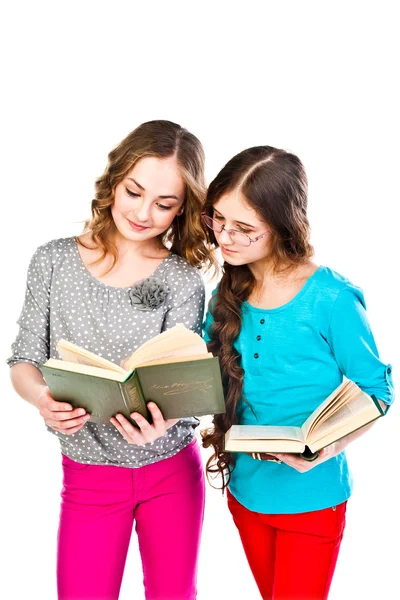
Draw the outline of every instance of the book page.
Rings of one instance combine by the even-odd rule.
[[[156,365],[167,364],[172,364],[178,362],[186,362],[206,359],[213,358],[213,354],[210,352],[205,354],[184,356],[181,355],[177,357],[171,356],[164,356],[158,359],[148,361],[150,362],[141,363],[138,367],[143,367]]]
[[[297,440],[278,439],[280,440],[260,439],[237,439],[233,438],[226,441],[224,447],[227,452],[240,452],[281,453],[281,452],[288,453],[294,453],[298,454],[304,452],[305,448],[305,443]]]
[[[363,421],[362,425],[355,424],[355,422],[348,421],[339,428],[332,432],[317,440],[309,444],[307,444],[312,452],[317,452],[323,448],[337,441],[359,429],[365,425],[374,421],[378,419],[382,415],[378,415],[377,416],[375,412],[375,416],[369,418]]]
[[[137,356],[133,356],[126,362],[132,370],[153,361],[162,359],[166,361],[168,358],[175,359],[179,359],[179,357],[196,356],[202,355],[206,356],[208,355],[207,348],[204,349],[204,345],[190,345],[192,346],[182,345],[182,347],[176,348],[164,347],[155,351],[152,349],[148,349],[145,353],[141,353]]]
[[[188,332],[190,335],[184,334],[185,335],[170,336],[163,338],[164,333],[160,335],[161,339],[156,340],[157,343],[149,343],[160,337],[157,336],[145,343],[145,345],[138,348],[132,355],[135,359],[142,354],[148,356],[152,353],[159,353],[165,350],[165,349],[174,350],[187,346],[191,346],[195,345],[204,347],[206,345],[199,335],[198,337],[194,332]]]
[[[308,438],[312,434],[313,430],[319,427],[321,423],[328,419],[332,416],[344,406],[349,403],[353,401],[356,397],[360,396],[364,393],[356,385],[344,393],[343,393],[337,398],[333,400],[329,406],[327,406],[323,412],[319,414],[317,418],[311,425],[308,432]]]
[[[136,356],[139,352],[152,347],[161,347],[165,344],[168,347],[175,347],[175,342],[178,342],[183,339],[190,345],[201,342],[203,342],[202,337],[191,330],[187,329],[183,324],[178,324],[173,327],[151,338],[142,344],[131,356]]]
[[[63,360],[53,359],[49,359],[43,366],[51,368],[83,374],[122,382],[129,378],[130,372],[124,370],[124,372],[120,373],[106,369],[90,365],[77,363],[78,362],[71,362]]]
[[[272,439],[279,440],[296,440],[304,442],[301,430],[299,427],[289,426],[273,426],[233,425],[227,433],[228,438],[238,439],[242,440],[259,439],[268,440]]]
[[[262,426],[240,425],[233,425],[225,435],[224,445],[225,451],[236,452],[280,452],[299,453],[304,451],[305,447],[300,428],[289,426]]]
[[[57,344],[57,351],[62,360],[78,364],[92,366],[111,370],[121,374],[126,374],[130,371],[128,371],[106,359],[61,338]]]
[[[321,440],[325,438],[333,438],[332,441],[341,437],[355,430],[381,415],[379,410],[372,399],[366,394],[361,392],[348,403],[343,406],[336,412],[327,419],[319,424],[310,434],[307,442],[310,447],[321,443]]]
[[[302,426],[302,430],[304,438],[307,439],[313,426],[321,420],[325,418],[327,414],[335,410],[351,397],[356,392],[361,391],[355,383],[349,380],[346,380],[331,393],[317,408],[309,417]]]
[[[157,343],[148,344],[157,338],[161,338],[165,332],[148,341],[142,346],[128,359],[126,363],[129,369],[134,369],[152,360],[156,360],[161,358],[185,356],[204,354],[208,355],[207,345],[198,334],[184,329],[185,333],[179,333],[178,337],[174,336],[169,336],[166,338],[158,339]]]

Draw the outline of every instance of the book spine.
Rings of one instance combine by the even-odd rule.
[[[300,457],[309,462],[312,462],[317,459],[319,455],[319,451],[315,452],[312,452],[310,448],[309,448],[306,444],[305,449],[301,454],[300,452]]]
[[[120,384],[121,394],[127,410],[129,414],[133,412],[138,412],[148,419],[148,412],[145,400],[139,381],[136,371],[132,376],[126,381]]]

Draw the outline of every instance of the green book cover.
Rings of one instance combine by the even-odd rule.
[[[151,400],[155,402],[162,412],[165,419],[172,418],[218,414],[225,413],[225,404],[218,358],[214,357],[208,359],[148,366],[138,367],[137,372],[143,394],[147,401]]]
[[[128,419],[131,413],[135,411],[147,416],[148,412],[135,371],[124,382],[120,382],[104,378],[41,365],[40,369],[54,399],[69,403],[74,407],[81,407],[91,414],[90,421],[99,424],[110,424],[109,418],[120,412]]]
[[[158,405],[165,419],[214,414],[226,412],[218,361],[217,357],[208,359],[141,367],[131,373],[123,382],[43,365],[39,366],[54,399],[64,401],[75,407],[83,407],[91,416],[90,421],[99,424],[110,424],[109,418],[119,413],[129,419],[132,412],[138,412],[149,419],[146,402],[153,401]]]

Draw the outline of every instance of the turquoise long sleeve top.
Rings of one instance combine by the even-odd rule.
[[[345,278],[329,268],[320,266],[291,301],[275,309],[259,309],[244,301],[242,308],[242,328],[235,345],[241,356],[244,371],[243,394],[252,409],[241,398],[237,411],[240,425],[289,425],[300,426],[317,407],[343,380],[343,375],[358,384],[367,394],[372,394],[389,405],[393,400],[392,368],[381,361],[367,317],[363,292]],[[247,453],[237,453],[229,489],[239,502],[250,510],[267,514],[290,514],[318,510],[337,505],[348,499],[352,491],[352,479],[345,451],[303,474],[285,464],[255,460]],[[213,324],[212,299],[204,326],[205,340],[209,342]]]

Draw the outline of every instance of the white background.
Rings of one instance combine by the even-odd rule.
[[[310,182],[309,212],[317,261],[342,273],[364,289],[373,330],[384,361],[394,363],[395,378],[399,362],[398,287],[399,119],[395,86],[398,79],[398,23],[395,18],[395,2],[200,2],[125,2],[119,1],[19,2],[15,0],[1,14],[2,98],[1,169],[2,231],[1,357],[8,357],[23,299],[27,263],[36,247],[50,239],[80,233],[82,221],[88,217],[94,181],[104,170],[107,153],[129,132],[143,121],[162,117],[180,123],[201,138],[207,155],[207,177],[209,182],[229,158],[246,147],[267,143],[296,152],[305,164]],[[54,600],[56,536],[61,475],[58,441],[47,433],[37,413],[13,393],[3,359],[1,370],[1,484],[1,541],[4,571],[0,585],[0,596],[9,600],[28,598]],[[348,523],[331,592],[331,599],[393,599],[398,593],[399,496],[397,491],[398,455],[396,444],[399,411],[397,406],[348,452],[356,486],[348,508]],[[211,600],[220,597],[251,600],[259,598],[235,529],[220,493],[209,488],[199,571],[199,600]],[[132,538],[120,599],[143,599],[140,561],[135,537]]]

